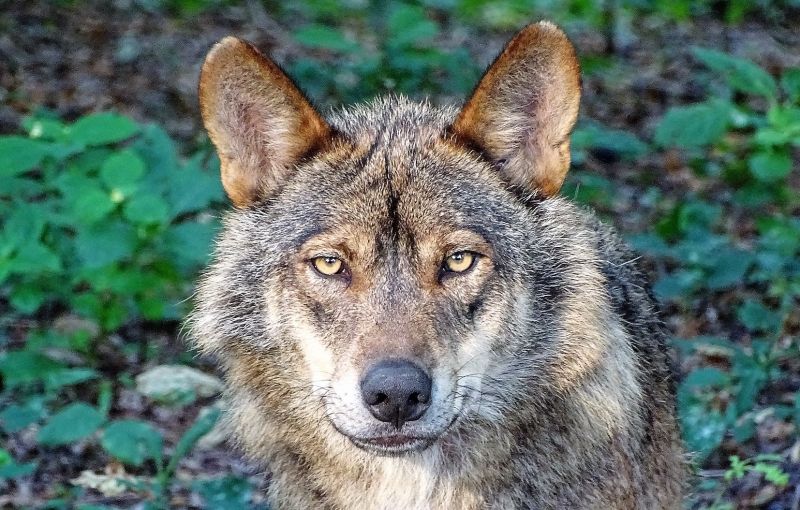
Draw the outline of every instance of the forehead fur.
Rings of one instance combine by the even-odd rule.
[[[390,133],[398,143],[418,143],[422,141],[429,141],[434,137],[442,136],[445,130],[455,117],[457,112],[454,107],[435,107],[426,102],[415,102],[403,96],[392,95],[373,99],[369,102],[335,111],[329,119],[331,124],[337,131],[354,140],[378,136],[384,133]]]
[[[268,202],[273,228],[281,224],[281,242],[289,242],[296,246],[316,235],[334,230],[353,236],[378,236],[395,245],[405,237],[414,238],[431,235],[444,238],[448,233],[459,229],[472,230],[491,243],[494,237],[509,239],[509,232],[522,223],[508,222],[509,218],[526,214],[524,204],[515,197],[494,167],[476,152],[458,143],[447,130],[457,112],[452,107],[435,107],[427,103],[418,103],[403,97],[391,96],[334,112],[328,119],[338,141],[298,167],[286,186]]]

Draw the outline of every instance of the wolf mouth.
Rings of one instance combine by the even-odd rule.
[[[353,444],[362,449],[383,455],[395,456],[424,450],[433,444],[437,438],[423,437],[415,437],[400,434],[366,438],[359,438],[347,436]]]

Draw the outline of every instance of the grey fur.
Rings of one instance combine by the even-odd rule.
[[[269,498],[274,508],[642,508],[679,508],[685,469],[674,417],[674,403],[663,332],[647,284],[632,255],[614,233],[590,213],[564,200],[509,186],[497,164],[457,142],[447,130],[457,112],[390,96],[335,114],[328,120],[337,134],[332,146],[303,160],[279,190],[250,206],[227,213],[211,266],[199,285],[196,309],[190,321],[192,336],[203,351],[216,354],[227,373],[237,438],[250,456],[268,465],[273,474]],[[449,400],[443,395],[441,417],[456,420],[428,447],[396,457],[356,448],[334,425],[363,430],[367,425],[339,416],[354,405],[335,395],[331,381],[313,381],[308,358],[299,345],[299,323],[312,330],[338,363],[351,363],[356,344],[375,342],[375,336],[410,338],[423,347],[416,355],[455,382]],[[474,230],[493,247],[493,268],[469,302],[460,301],[456,292],[434,299],[415,275],[415,236],[445,228]],[[305,241],[346,223],[373,242],[367,263],[374,277],[359,298],[347,298],[345,290],[325,288],[311,293],[292,261]],[[474,378],[454,364],[462,341],[481,328],[495,331],[482,337],[483,372]],[[438,431],[435,412],[426,427]],[[385,337],[376,349],[395,347]]]

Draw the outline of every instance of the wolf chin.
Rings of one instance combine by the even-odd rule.
[[[269,499],[273,508],[535,509],[679,509],[685,469],[674,413],[674,399],[663,332],[646,282],[629,251],[607,225],[557,195],[569,166],[569,137],[578,113],[580,89],[579,67],[572,44],[556,26],[543,22],[526,27],[507,44],[461,109],[439,108],[391,96],[322,117],[278,66],[244,41],[226,37],[211,50],[202,69],[199,91],[203,121],[220,157],[222,183],[235,208],[226,215],[213,260],[199,285],[195,312],[189,322],[196,346],[219,359],[228,383],[231,422],[238,442],[249,455],[270,468]]]

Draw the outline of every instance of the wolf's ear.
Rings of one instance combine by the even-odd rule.
[[[234,204],[242,208],[268,195],[280,186],[290,173],[298,160],[325,142],[329,137],[331,131],[328,125],[281,69],[248,43],[233,37],[227,37],[215,45],[209,53],[202,67],[199,85],[200,106],[204,124],[219,154],[224,189]]]
[[[526,27],[511,40],[483,76],[476,89],[459,114],[452,127],[455,134],[481,149],[502,168],[508,181],[546,196],[554,195],[561,187],[570,163],[569,137],[577,117],[580,97],[580,79],[579,64],[573,46],[561,30],[549,22],[540,22]]]

